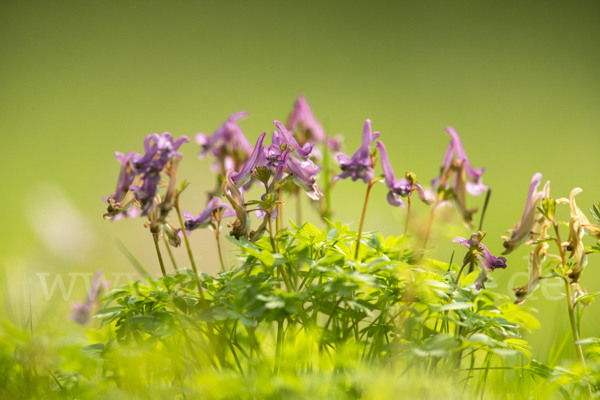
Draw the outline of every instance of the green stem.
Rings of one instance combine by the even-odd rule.
[[[327,330],[329,325],[334,317],[335,314],[338,308],[340,303],[342,302],[342,298],[340,298],[336,303],[329,317],[324,326],[323,331],[320,342],[321,344],[321,348],[324,344],[325,334]]]
[[[277,207],[278,213],[276,222],[277,222],[276,230],[277,232],[282,229],[284,228],[283,209],[283,204],[278,202]],[[278,191],[278,200],[282,202],[283,194],[283,187],[280,187]]]
[[[483,399],[489,371],[492,358],[492,354],[488,352],[485,359],[485,366],[483,374],[483,381],[481,391],[480,399]],[[480,384],[481,382],[481,377],[480,379]]]
[[[408,196],[407,200],[408,204],[407,207],[407,211],[404,230],[401,248],[400,255],[400,260],[402,260],[405,247],[405,244],[407,233],[409,221],[410,212],[411,208],[411,196]]]
[[[227,340],[229,346],[232,353],[237,366],[242,377],[245,377],[242,367],[236,352],[233,345],[231,341]]]
[[[274,239],[273,229],[270,211],[266,213],[266,218],[268,219],[269,231],[269,235],[273,253],[277,253],[278,251],[278,247],[277,249],[276,243]]]
[[[169,244],[167,239],[163,234],[163,239],[170,259],[172,263],[174,270],[177,270],[178,268]]]
[[[562,276],[565,283],[566,298],[568,309],[569,319],[573,336],[576,353],[580,363],[588,375],[583,351],[580,343],[578,343],[580,339],[576,321],[574,305],[569,282],[566,276]],[[553,221],[553,225],[559,245],[559,250],[564,274],[564,268],[567,268],[566,257],[557,223]],[[592,398],[592,392],[589,383],[586,387],[587,398]]]
[[[152,233],[154,243],[161,270],[163,276],[166,276],[166,272],[161,252],[159,247],[158,238],[158,234]]]
[[[361,237],[366,213],[368,201],[370,193],[372,187],[374,182],[370,181],[367,188],[361,219],[358,232],[357,243],[355,254],[355,258],[358,262],[358,258],[361,241]]]
[[[301,200],[302,200],[299,189],[296,192],[297,199],[296,204],[296,224],[299,226],[303,225],[302,224],[302,213]]]
[[[485,217],[491,194],[491,189],[488,189],[484,202],[484,204],[478,229],[479,233],[480,232],[482,231],[484,218]],[[475,262],[474,260],[470,262],[469,269],[469,273],[473,272],[475,267]]]
[[[274,371],[275,376],[279,373],[281,360],[281,356],[283,337],[283,320],[278,320],[277,323],[277,328],[276,349],[275,362]]]
[[[177,214],[181,228],[185,243],[188,255],[194,274],[196,282],[197,289],[200,297],[200,302],[203,308],[207,307],[206,301],[204,296],[204,292],[202,286],[200,282],[199,275],[197,269],[190,246],[189,241],[181,213],[179,205],[179,197],[176,193],[174,196],[174,204]]]
[[[221,269],[224,273],[226,271],[222,253],[220,238],[220,222],[219,222],[216,227],[215,234],[217,245],[219,258]]]
[[[327,130],[325,133],[325,139],[323,147],[323,159],[324,179],[325,185],[324,190],[325,204],[324,217],[329,220],[331,219],[331,208],[330,185],[329,157],[328,139]]]
[[[438,202],[437,202],[432,205],[432,206],[430,214],[428,221],[425,235],[422,248],[424,249],[428,246],[427,245],[431,232],[434,220],[434,215]]]
[[[472,258],[473,257],[469,257],[463,264],[459,271],[455,280],[455,284],[458,285],[460,277],[463,271],[466,266],[467,265],[471,262]]]

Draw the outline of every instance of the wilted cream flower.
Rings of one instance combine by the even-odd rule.
[[[245,207],[241,191],[231,179],[232,172],[231,170],[226,173],[226,177],[222,184],[223,195],[227,198],[236,214],[237,218],[234,222],[228,224],[232,229],[230,235],[238,239],[242,236],[248,238],[251,222],[250,216]]]
[[[531,271],[529,280],[527,284],[521,287],[515,287],[513,289],[517,298],[515,302],[517,304],[522,304],[530,294],[534,292],[539,287],[540,281],[540,277],[542,269],[542,265],[545,260],[547,251],[549,247],[548,241],[540,241],[548,238],[546,231],[551,226],[551,222],[545,218],[540,219],[538,227],[538,232],[535,233],[539,242],[530,254]]]
[[[541,182],[542,174],[536,172],[532,177],[524,211],[521,220],[515,225],[515,229],[507,231],[512,235],[509,237],[503,236],[505,252],[501,254],[509,254],[519,246],[530,238],[532,230],[536,221],[535,218],[537,203],[546,196],[549,191],[549,182],[546,183],[543,190],[538,192],[537,189]]]
[[[569,197],[570,213],[571,215],[569,225],[570,235],[568,248],[571,252],[570,258],[575,258],[576,263],[569,275],[573,283],[578,283],[583,270],[587,264],[587,257],[584,244],[582,240],[587,230],[589,234],[590,223],[583,213],[577,206],[574,197],[584,191],[580,188],[574,188],[571,192]]]

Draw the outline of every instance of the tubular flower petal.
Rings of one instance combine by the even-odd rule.
[[[229,205],[224,203],[219,197],[213,197],[209,202],[204,210],[200,213],[198,217],[195,217],[191,214],[185,211],[181,212],[185,220],[184,225],[188,234],[188,235],[194,230],[198,228],[205,228],[212,222],[216,222],[214,215],[214,212],[219,209],[223,209],[223,213],[221,214],[221,218],[237,216],[235,212]]]
[[[310,156],[313,148],[313,144],[308,142],[301,147],[293,136],[280,121],[275,120],[274,123],[278,129],[280,134],[280,138],[281,142],[289,147],[293,147],[294,151],[299,157],[306,158]]]
[[[460,237],[455,237],[451,242],[456,242],[463,246],[467,247],[480,263],[480,274],[474,283],[477,290],[485,288],[484,284],[487,280],[487,277],[489,273],[498,268],[506,268],[506,257],[496,257],[492,255],[488,248],[477,240],[477,234],[473,234],[470,240]]]
[[[290,148],[286,148],[277,161],[273,165],[275,169],[272,182],[269,190],[270,192],[272,188],[277,182],[281,181],[286,170],[290,158]]]
[[[238,188],[242,186],[251,179],[251,172],[264,161],[264,157],[263,142],[267,132],[263,132],[259,137],[249,158],[239,172],[233,171],[231,170],[227,171],[232,181]]]
[[[433,195],[430,191],[425,190],[422,186],[417,183],[416,182],[414,186],[415,186],[418,192],[418,197],[419,195],[420,200],[429,205],[433,204],[435,201],[435,199]]]
[[[515,225],[515,229],[507,231],[510,233],[510,237],[503,236],[505,251],[501,254],[509,254],[521,244],[528,240],[535,223],[535,216],[537,203],[546,196],[546,187],[541,191],[538,192],[537,189],[541,182],[542,174],[538,173],[535,173],[532,178],[530,183],[529,190],[525,206],[521,220]],[[547,184],[549,191],[549,181]]]
[[[316,200],[324,196],[324,195],[320,188],[316,182],[316,178],[312,172],[315,169],[310,165],[294,157],[288,157],[287,168],[292,175],[292,179],[296,185],[302,188],[311,199]]]
[[[428,195],[420,185],[412,182],[405,178],[396,179],[393,169],[389,160],[388,154],[384,144],[380,140],[376,144],[380,152],[382,168],[384,173],[385,183],[389,190],[388,197],[387,195],[388,201],[391,205],[404,207],[401,197],[409,197],[415,189],[417,189],[420,200],[429,205],[433,203],[434,199]]]
[[[225,153],[230,153],[235,154],[238,149],[247,155],[252,151],[252,147],[245,135],[239,126],[237,120],[249,116],[248,112],[243,111],[233,114],[210,136],[200,133],[196,134],[195,139],[196,143],[200,145],[202,149],[198,156],[203,159],[210,151],[218,158]]]
[[[299,131],[301,135],[305,137],[305,142],[320,143],[325,142],[325,132],[322,126],[314,115],[310,106],[302,94],[295,102],[291,113],[288,118],[286,126],[293,131]]]
[[[371,121],[367,119],[364,126],[363,133],[362,144],[351,158],[345,154],[339,153],[337,157],[342,173],[333,177],[334,182],[340,179],[352,178],[353,182],[361,178],[365,183],[369,183],[374,178],[373,163],[370,154],[370,148],[372,141],[379,137],[379,132],[371,132]]]
[[[489,188],[482,183],[482,178],[485,168],[477,169],[472,167],[464,149],[458,133],[451,127],[446,127],[446,131],[451,137],[451,141],[445,153],[440,170],[440,175],[432,180],[432,186],[436,191],[452,189],[454,202],[461,213],[465,222],[470,225],[477,208],[468,209],[466,206],[466,193],[476,196],[480,195]]]
[[[446,131],[451,137],[451,142],[444,158],[442,168],[445,169],[449,169],[452,162],[451,154],[454,152],[454,154],[464,167],[467,179],[466,182],[466,189],[471,195],[478,196],[488,189],[482,182],[482,176],[485,171],[485,168],[476,169],[471,166],[458,133],[451,127],[446,127]]]

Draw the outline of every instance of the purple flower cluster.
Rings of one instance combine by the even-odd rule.
[[[299,96],[295,103],[287,121],[286,125],[289,130],[296,134],[298,142],[303,146],[307,143],[316,144],[322,144],[328,147],[330,151],[336,153],[340,152],[343,141],[343,136],[338,135],[334,138],[328,137],[322,125],[316,118],[310,106],[304,96]],[[317,160],[322,160],[322,154],[319,148],[315,147],[312,151],[311,156]]]
[[[161,135],[156,134],[148,135],[144,141],[145,154],[143,156],[134,152],[124,155],[120,153],[115,154],[121,165],[121,169],[115,194],[107,199],[109,206],[105,218],[121,218],[125,216],[133,218],[138,215],[137,209],[133,206],[135,200],[140,206],[143,216],[150,215],[155,205],[155,197],[158,191],[161,174],[171,159],[181,155],[178,151],[179,147],[190,140],[184,136],[174,141],[170,133],[166,132]]]
[[[325,131],[320,123],[314,115],[310,106],[304,96],[300,95],[294,104],[291,114],[288,118],[287,125],[288,128],[293,131],[300,131],[307,141],[311,141],[314,143],[324,143],[326,136]]]
[[[140,204],[143,216],[150,215],[154,206],[154,199],[157,193],[158,185],[160,181],[160,174],[165,168],[168,162],[173,158],[181,155],[178,150],[182,143],[190,142],[188,138],[184,136],[174,141],[170,133],[166,132],[161,135],[156,134],[148,135],[144,142],[145,153],[143,157],[133,162],[137,174],[141,174],[143,181],[140,186],[132,185],[129,187],[136,194],[136,199]]]
[[[291,176],[292,180],[306,192],[309,197],[315,200],[321,198],[322,194],[316,182],[316,175],[320,169],[310,158],[313,147],[313,143],[307,143],[301,147],[285,126],[278,121],[273,121],[278,130],[273,133],[272,144],[268,146],[262,146],[267,132],[260,135],[248,160],[239,172],[231,171],[231,181],[239,188],[250,180],[256,168],[266,166],[274,170],[277,179],[273,182],[280,180],[286,170]]]
[[[470,163],[458,134],[452,127],[446,127],[446,131],[451,137],[451,141],[444,156],[439,176],[432,180],[432,185],[435,189],[440,186],[449,187],[453,188],[455,192],[463,190],[457,186],[461,183],[460,171],[455,174],[452,182],[448,182],[448,175],[453,167],[459,170],[464,169],[466,179],[464,186],[467,192],[474,196],[478,196],[489,189],[482,182],[482,178],[485,168],[477,169],[473,168]]]
[[[498,268],[506,269],[506,257],[496,257],[492,255],[488,248],[477,240],[477,234],[473,234],[469,240],[461,237],[455,237],[452,241],[468,248],[472,255],[475,256],[482,266],[480,274],[474,283],[477,290],[485,288],[484,284],[487,280],[488,273]]]
[[[198,157],[205,158],[209,152],[217,159],[212,165],[211,170],[218,171],[222,176],[228,170],[238,171],[248,158],[252,150],[252,146],[238,124],[238,120],[248,116],[248,112],[239,112],[231,115],[210,137],[202,133],[195,134],[195,142],[202,147]]]
[[[362,144],[351,158],[345,154],[338,154],[338,160],[342,173],[333,178],[334,182],[340,179],[350,178],[354,181],[361,179],[365,183],[370,184],[374,178],[374,158],[371,153],[371,143],[380,136],[380,132],[372,132],[371,127],[371,121],[367,119],[363,129]],[[406,207],[401,198],[410,196],[414,190],[417,190],[419,198],[425,203],[429,205],[433,203],[435,199],[423,189],[423,187],[414,181],[414,175],[410,175],[412,179],[404,178],[396,179],[387,151],[383,142],[379,141],[375,144],[381,154],[382,167],[385,183],[389,190],[387,197],[389,204],[396,206]]]

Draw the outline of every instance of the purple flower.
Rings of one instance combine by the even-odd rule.
[[[291,158],[290,153],[290,149],[288,146],[284,151],[276,160],[270,159],[274,162],[269,162],[268,166],[275,169],[270,189],[272,189],[273,185],[282,180],[284,174],[287,168],[289,158]],[[268,191],[271,192],[271,190]]]
[[[335,153],[339,153],[341,151],[344,140],[344,136],[341,134],[339,134],[334,137],[327,137],[327,141],[326,145],[328,146],[329,150],[333,152],[335,155]]]
[[[287,155],[283,158],[283,153],[287,151],[289,154],[290,148],[282,141],[281,134],[274,130],[272,137],[272,144],[264,147],[263,151],[264,157],[266,160],[266,165],[271,168],[275,168],[285,166],[287,158]]]
[[[410,196],[415,189],[417,189],[419,198],[428,205],[433,203],[434,199],[426,194],[425,190],[418,184],[408,180],[407,178],[396,179],[385,147],[382,141],[377,141],[376,146],[380,149],[382,166],[384,174],[386,186],[388,187],[389,191],[387,198],[389,203],[394,206],[398,206],[405,207],[404,203],[401,198],[404,197]]]
[[[69,317],[70,320],[77,323],[81,325],[85,325],[89,322],[90,318],[91,310],[91,302],[72,302],[71,306],[73,313]]]
[[[251,172],[255,170],[259,166],[265,162],[265,158],[263,146],[263,142],[267,132],[263,132],[259,137],[249,158],[239,172],[231,170],[227,171],[232,173],[230,175],[231,180],[238,188],[242,186],[250,180],[251,176]]]
[[[92,280],[92,283],[84,302],[73,302],[71,305],[73,312],[69,317],[72,321],[85,326],[89,321],[91,317],[91,311],[93,303],[97,299],[100,289],[108,287],[108,282],[99,282],[103,274],[102,270],[96,272]]]
[[[189,234],[194,230],[198,228],[205,228],[212,222],[217,222],[214,213],[220,209],[223,209],[223,213],[219,216],[222,218],[237,216],[235,212],[229,205],[224,203],[219,197],[213,197],[209,202],[206,208],[200,213],[198,217],[195,217],[191,214],[185,211],[181,212],[185,220],[184,225],[189,236]]]
[[[143,183],[139,186],[131,186],[130,189],[135,192],[136,199],[141,205],[143,216],[150,215],[154,206],[154,201],[160,180],[160,174],[170,160],[174,157],[182,155],[178,151],[180,145],[189,141],[188,137],[182,136],[174,142],[170,133],[166,132],[161,135],[156,134],[148,135],[144,140],[145,155],[141,158],[132,162],[138,174],[143,174]]]
[[[267,214],[260,206],[261,205],[257,205],[255,212],[255,216],[259,219],[263,220],[265,219]],[[276,218],[278,214],[278,208],[276,207],[270,212],[271,221],[275,221]]]
[[[481,243],[477,240],[477,234],[473,234],[469,240],[461,237],[455,237],[451,242],[456,242],[470,249],[471,254],[477,258],[483,268],[480,268],[481,272],[475,282],[475,286],[478,291],[485,287],[484,284],[487,280],[488,273],[498,268],[506,268],[506,257],[498,257],[493,256],[486,246]]]
[[[281,122],[276,120],[272,123],[274,123],[278,129],[280,134],[279,137],[282,143],[289,147],[293,147],[294,153],[300,157],[304,158],[308,158],[311,154],[314,144],[309,142],[306,143],[301,147],[293,136],[285,127]]]
[[[297,158],[290,156],[287,163],[287,168],[292,175],[292,179],[296,185],[302,188],[311,199],[316,200],[324,196],[324,195],[320,188],[316,183],[315,168],[314,164],[309,160],[302,161]]]
[[[142,158],[143,157],[135,152],[130,152],[125,155],[119,152],[115,152],[115,156],[121,165],[121,169],[118,182],[116,191],[114,195],[110,196],[114,199],[118,200],[122,199],[129,190],[129,187],[132,183],[137,172],[133,165],[134,162]]]
[[[333,177],[334,182],[340,179],[345,179],[350,177],[354,181],[361,178],[365,183],[369,183],[374,178],[373,163],[370,154],[370,148],[372,141],[379,137],[379,132],[371,132],[371,121],[367,119],[364,126],[363,133],[362,144],[351,158],[345,154],[341,153],[337,156],[342,173]]]
[[[216,170],[220,167],[223,174],[229,169],[238,170],[247,159],[252,150],[252,146],[237,123],[237,120],[248,116],[248,112],[239,112],[231,115],[211,136],[200,133],[196,134],[195,139],[196,143],[200,145],[202,149],[198,156],[203,159],[210,151],[218,160],[212,165],[211,169]]]
[[[314,143],[322,143],[325,139],[325,132],[322,126],[314,115],[310,106],[304,96],[300,95],[294,104],[291,114],[288,118],[287,125],[288,128],[293,131],[298,131],[310,141]]]
[[[121,165],[121,169],[117,186],[116,191],[112,196],[109,196],[103,199],[109,203],[108,212],[104,216],[105,219],[112,219],[116,221],[125,217],[134,218],[139,215],[139,209],[134,206],[135,197],[130,190],[130,186],[135,183],[141,183],[141,177],[134,166],[135,162],[143,157],[135,152],[130,152],[125,155],[119,152],[115,152],[115,156]]]
[[[471,165],[465,152],[458,134],[452,127],[446,127],[446,131],[451,137],[451,141],[446,152],[442,163],[440,176],[432,181],[432,186],[436,187],[439,184],[444,184],[445,177],[451,169],[452,165],[455,160],[459,163],[459,167],[462,167],[466,173],[466,178],[465,187],[467,192],[475,196],[479,196],[488,189],[482,182],[482,176],[486,168],[474,169]],[[453,187],[455,187],[458,180],[459,179],[455,178]]]
[[[549,191],[549,185],[547,182],[548,188],[538,192],[537,189],[541,182],[542,174],[536,172],[532,177],[524,210],[520,221],[515,225],[515,229],[507,231],[510,233],[510,237],[501,237],[505,240],[503,245],[506,249],[502,254],[509,254],[521,244],[528,240],[531,235],[531,232],[535,223],[535,216],[537,203],[546,196],[546,192]]]
[[[309,158],[311,147],[307,146],[303,149],[299,158],[292,156],[291,152],[293,147],[294,151],[298,149],[296,141],[278,121],[274,122],[279,127],[279,132],[274,132],[273,137],[273,143],[269,146],[263,147],[263,143],[266,132],[263,132],[259,138],[250,157],[243,167],[239,172],[232,171],[230,175],[232,183],[239,188],[251,179],[253,171],[258,167],[265,166],[274,169],[274,176],[273,183],[281,180],[286,170],[292,175],[292,179],[296,184],[304,189],[311,198],[316,199],[323,196],[316,182],[315,174],[319,171],[320,167],[316,166]]]
[[[285,169],[292,175],[292,179],[295,184],[303,189],[311,199],[316,200],[324,196],[316,181],[316,174],[320,171],[321,167],[317,166],[309,157],[296,157],[290,153],[290,147],[286,144],[284,134],[276,132],[273,133],[273,143],[269,149],[274,146],[283,147],[287,147],[283,155],[278,159],[277,163],[273,163],[273,160],[270,160],[268,165],[272,167],[276,167],[273,182],[274,183],[282,179]],[[268,149],[266,153],[271,154],[275,153]],[[280,165],[284,163],[284,168]]]
[[[470,164],[463,147],[460,138],[455,130],[450,127],[446,127],[446,131],[451,137],[451,141],[444,156],[439,176],[432,180],[432,187],[437,191],[452,189],[452,198],[457,206],[462,215],[464,222],[470,225],[473,218],[473,214],[477,211],[477,207],[468,209],[466,205],[466,193],[477,196],[481,194],[488,189],[482,182],[482,178],[485,168],[475,169]]]

